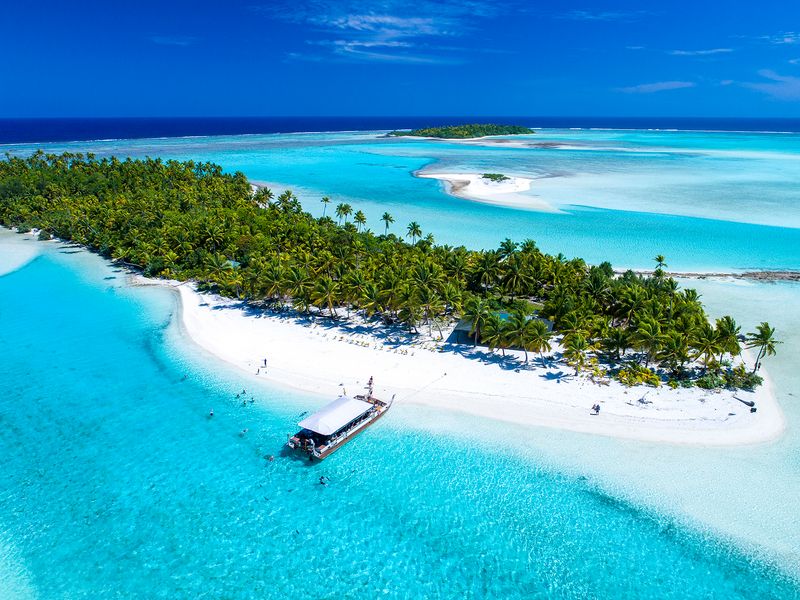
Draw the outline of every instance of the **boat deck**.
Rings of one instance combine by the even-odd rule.
[[[387,412],[393,402],[385,402],[370,395],[358,395],[354,398],[373,405],[371,409],[345,427],[329,436],[322,435],[306,429],[302,430],[290,438],[287,444],[290,448],[300,450],[308,454],[310,460],[317,459],[322,460],[334,452],[375,422]]]

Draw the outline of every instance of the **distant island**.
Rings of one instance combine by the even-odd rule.
[[[527,127],[512,125],[486,124],[465,124],[462,125],[435,127],[416,129],[410,131],[406,130],[398,130],[390,132],[388,136],[404,136],[425,137],[445,139],[464,139],[504,135],[524,135],[536,133],[533,130]]]

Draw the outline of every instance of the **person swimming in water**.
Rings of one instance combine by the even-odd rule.
[[[214,415],[214,410],[215,409],[211,408],[208,416],[211,417],[215,416]]]

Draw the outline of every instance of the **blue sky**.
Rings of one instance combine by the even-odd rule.
[[[5,2],[0,17],[0,116],[496,115],[727,116],[800,117],[800,2],[765,0],[758,2],[685,1],[659,2],[541,2],[474,0],[361,0],[191,1],[45,1]]]

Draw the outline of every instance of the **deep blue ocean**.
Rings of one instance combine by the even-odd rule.
[[[52,118],[0,119],[0,143],[18,143],[165,137],[279,133],[335,131],[377,130],[424,127],[434,125],[452,125],[466,122],[512,124],[520,124],[536,128],[676,129],[680,130],[800,132],[800,119],[649,117],[496,116],[442,116],[302,117],[153,117],[131,118]]]

